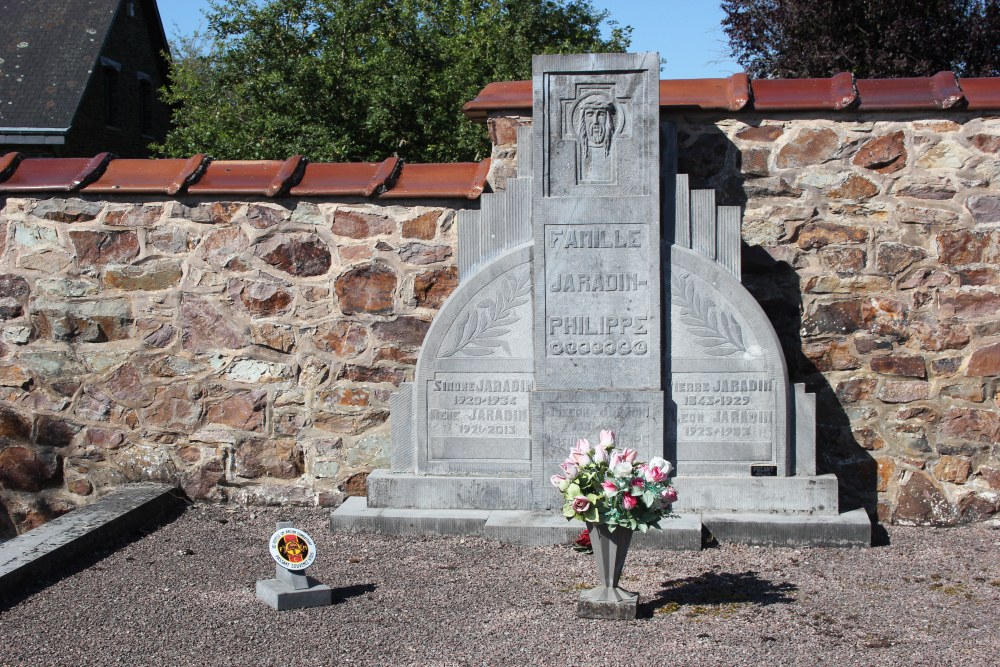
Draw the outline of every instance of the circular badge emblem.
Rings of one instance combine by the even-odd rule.
[[[295,528],[282,528],[273,533],[269,541],[270,554],[277,564],[289,570],[302,570],[308,567],[314,562],[316,555],[316,547],[311,537],[303,531]]]

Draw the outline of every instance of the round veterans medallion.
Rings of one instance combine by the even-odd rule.
[[[272,534],[269,543],[270,554],[278,565],[289,570],[302,570],[310,566],[315,561],[316,549],[315,544],[310,536],[304,531],[294,528],[282,528]]]

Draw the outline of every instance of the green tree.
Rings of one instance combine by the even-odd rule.
[[[1000,0],[721,0],[725,16],[722,25],[728,37],[733,57],[754,77],[826,77],[842,71],[853,72],[858,78],[928,76],[943,70],[951,70],[963,76],[1000,76]]]
[[[189,39],[173,62],[165,98],[174,108],[173,129],[157,151],[164,156],[183,156],[202,151],[220,159],[280,159],[296,153],[317,161],[375,161],[394,154],[415,162],[474,160],[489,154],[484,128],[465,120],[460,107],[490,81],[530,78],[532,53],[619,52],[629,47],[631,28],[608,20],[608,12],[597,11],[588,0],[218,0],[206,14],[208,43],[200,48]],[[607,21],[610,36],[603,39],[600,28]]]

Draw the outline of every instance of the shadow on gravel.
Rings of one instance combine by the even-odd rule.
[[[687,615],[729,615],[736,605],[753,604],[762,606],[796,602],[791,594],[798,590],[797,586],[786,582],[776,583],[760,578],[756,572],[749,571],[741,573],[728,573],[706,572],[698,576],[664,582],[655,597],[638,605],[637,616],[641,618],[651,618],[655,615],[673,613],[685,606],[690,607]]]
[[[375,591],[377,587],[373,584],[360,584],[351,586],[335,588],[332,590],[333,604],[338,604],[346,601],[354,597],[358,597]]]
[[[191,501],[181,494],[177,494],[177,501],[150,515],[140,528],[125,531],[90,548],[74,549],[71,555],[63,553],[46,565],[47,571],[39,577],[21,581],[14,585],[12,590],[0,591],[0,614],[5,613],[33,595],[58,582],[92,567],[111,554],[171,523],[183,515]]]

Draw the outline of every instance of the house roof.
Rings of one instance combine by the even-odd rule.
[[[891,79],[856,79],[846,72],[827,78],[780,79],[751,79],[742,73],[723,78],[660,80],[660,109],[694,109],[733,112],[774,111],[814,111],[945,110],[950,109],[993,110],[1000,109],[1000,77],[958,79],[953,72],[941,72],[933,76]],[[484,121],[489,113],[503,111],[530,114],[532,107],[532,81],[509,81],[488,84],[476,98],[464,105],[463,111],[471,120]]]
[[[311,163],[299,156],[281,160],[237,161],[213,161],[201,154],[185,159],[115,159],[107,152],[91,158],[25,158],[17,153],[0,154],[0,195],[21,193],[76,192],[86,195],[128,194],[259,197],[295,196],[358,197],[381,199],[477,199],[485,187],[491,161],[438,164],[405,164],[396,157],[375,163]]]
[[[0,132],[21,129],[61,131],[70,127],[118,11],[123,0],[0,0]],[[166,41],[155,2],[148,0],[142,4],[149,19],[151,36],[157,49],[166,49]]]

